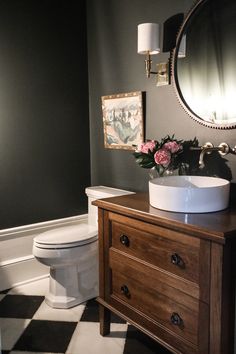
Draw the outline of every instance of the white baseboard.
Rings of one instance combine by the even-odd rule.
[[[43,277],[47,277],[49,274],[49,268],[41,264],[33,258],[27,260],[9,264],[5,266],[0,267],[0,291],[11,288]]]
[[[48,276],[49,272],[49,268],[39,263],[32,254],[33,238],[40,233],[44,232],[57,227],[62,227],[66,225],[71,225],[87,221],[87,214],[49,221],[35,224],[22,226],[14,228],[3,230],[0,231],[0,291],[11,288],[20,284],[26,283],[39,278]]]

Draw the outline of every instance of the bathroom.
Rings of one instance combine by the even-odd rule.
[[[196,137],[201,145],[210,140],[215,145],[225,141],[231,146],[236,145],[234,129],[218,130],[202,126],[190,118],[180,105],[172,85],[156,87],[154,75],[148,80],[145,76],[143,56],[137,54],[137,24],[145,22],[153,22],[163,24],[166,19],[178,13],[186,13],[195,1],[191,0],[150,0],[146,2],[139,0],[132,1],[122,0],[118,2],[113,0],[90,1],[74,4],[64,1],[40,1],[37,5],[29,0],[18,1],[13,0],[0,3],[0,53],[1,101],[0,160],[1,164],[0,183],[1,216],[0,281],[4,289],[21,282],[44,275],[44,270],[37,268],[31,254],[32,241],[30,225],[73,217],[87,213],[87,198],[84,191],[87,186],[105,185],[132,191],[147,191],[149,177],[147,171],[138,167],[130,151],[105,149],[101,105],[101,96],[125,92],[146,91],[146,139],[160,139],[167,134],[175,134],[177,138],[186,140]],[[232,183],[236,178],[236,157],[228,154],[227,161],[232,173]],[[163,62],[168,61],[169,53],[160,53],[154,61]],[[26,226],[27,235],[12,229]],[[87,26],[84,18],[87,5]]]

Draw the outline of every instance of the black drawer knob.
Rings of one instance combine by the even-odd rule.
[[[180,256],[176,253],[175,253],[171,255],[171,263],[175,265],[180,266],[183,262]]]
[[[183,321],[179,315],[178,313],[172,313],[171,318],[171,323],[177,326],[182,327],[183,325]]]
[[[127,297],[128,298],[130,298],[130,293],[128,287],[126,285],[122,285],[121,288],[121,293]]]
[[[130,244],[128,236],[124,235],[122,235],[121,234],[120,239],[121,244],[127,246],[125,247],[129,247],[129,242]]]

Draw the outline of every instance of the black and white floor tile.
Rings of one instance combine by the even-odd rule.
[[[48,278],[42,280],[17,287],[0,293],[0,353],[5,354],[50,354],[55,353],[60,354],[64,353],[69,354],[171,354],[167,350],[163,348],[144,334],[136,330],[133,326],[129,325],[115,315],[112,316],[111,333],[105,337],[100,336],[99,331],[98,305],[95,299],[90,300],[86,303],[80,305],[69,309],[54,309],[50,307],[45,303],[44,298],[48,285]]]

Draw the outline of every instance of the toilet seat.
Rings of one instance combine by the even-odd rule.
[[[56,249],[69,248],[81,246],[92,242],[97,240],[98,235],[98,231],[96,227],[91,225],[81,223],[83,224],[61,227],[50,230],[40,234],[34,238],[34,246],[45,249]]]

